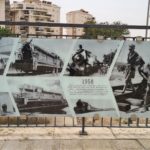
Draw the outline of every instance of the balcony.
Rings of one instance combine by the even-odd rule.
[[[47,33],[51,33],[55,31],[54,30],[48,29],[46,31]]]
[[[44,28],[41,28],[39,27],[34,30],[39,33],[44,32]]]
[[[29,11],[24,11],[24,15],[29,15]]]
[[[21,17],[20,20],[21,21],[26,22],[24,21],[28,21],[28,19],[24,17]]]
[[[29,28],[26,26],[21,26],[20,29],[20,31],[25,31]]]
[[[33,11],[34,7],[26,7],[26,9],[32,9]]]
[[[53,15],[46,13],[45,16],[47,16],[51,17]]]

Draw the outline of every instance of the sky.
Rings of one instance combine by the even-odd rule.
[[[103,22],[107,21],[110,23],[114,22],[115,21],[120,21],[129,25],[145,25],[146,23],[147,10],[148,4],[148,0],[75,0],[74,2],[71,0],[51,0],[51,2],[61,7],[61,22],[64,23],[66,22],[66,13],[73,10],[78,10],[82,8],[83,9],[87,11],[95,17],[97,22]],[[135,35],[136,36],[145,34],[145,31],[143,30],[134,30],[136,31],[132,31],[131,35]],[[11,4],[13,0],[10,0]],[[21,1],[23,0],[19,0],[17,1]]]

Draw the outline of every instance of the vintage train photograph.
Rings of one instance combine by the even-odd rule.
[[[64,75],[69,76],[105,76],[111,66],[112,62],[114,58],[120,43],[120,41],[106,40],[101,41],[95,40],[83,40],[79,39],[76,43],[73,49],[71,58],[70,59],[65,71]]]
[[[65,58],[68,53],[69,49],[71,43],[59,40],[54,39],[30,38],[22,39],[20,39],[17,48],[11,61],[11,62],[7,76],[50,76],[58,76],[61,72],[64,65]]]
[[[117,59],[110,78],[110,82],[117,102],[120,112],[122,116],[129,116],[132,114],[142,115],[148,117],[150,114],[150,100],[149,102],[150,96],[150,47],[150,43],[145,41],[143,42],[126,41],[123,46],[119,55]]]
[[[20,114],[31,115],[48,115],[52,114],[59,115],[65,115],[69,114],[69,111],[68,104],[65,97],[64,96],[63,91],[61,88],[60,81],[57,79],[52,79],[40,77],[36,78],[37,77],[12,77],[14,78],[9,77],[8,82],[11,92],[19,110]]]
[[[8,38],[10,37],[5,38],[1,37],[0,40],[0,75],[3,75],[4,72],[9,58],[12,51],[15,39],[16,38]]]
[[[108,116],[112,115],[113,116],[118,116],[117,111],[114,105],[107,104],[109,100],[96,99],[92,99],[88,98],[86,99],[82,99],[78,98],[80,99],[71,99],[71,102],[75,115],[80,116],[85,116],[85,115],[93,117],[96,113],[97,114],[101,116]]]

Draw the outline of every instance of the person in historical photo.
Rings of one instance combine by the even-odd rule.
[[[97,44],[94,40],[93,44],[90,45],[86,43],[87,45],[80,43],[78,45],[71,57],[71,58],[66,69],[66,74],[64,75],[73,76],[97,76],[106,75],[108,70],[110,67],[112,63],[112,62],[117,50],[115,49],[111,49],[109,50],[109,48],[111,48],[111,45],[109,46],[108,49],[108,50],[106,50],[101,49],[101,46],[98,42]],[[93,46],[92,48],[90,47]],[[112,44],[113,46],[113,43]]]
[[[26,38],[26,40],[21,40],[18,44],[17,48],[12,59],[12,61],[7,75],[10,76],[28,76],[37,75],[52,76],[56,76],[60,74],[62,70],[64,63],[63,59],[60,56],[58,52],[56,53],[55,49],[58,49],[58,45],[59,45],[56,40],[56,44],[52,41],[44,39],[32,39]],[[62,50],[60,49],[59,49],[60,51]],[[63,44],[62,47],[63,49]]]
[[[17,81],[16,77],[15,79],[9,79],[8,82],[9,85],[14,99],[17,105],[18,109],[21,114],[31,114],[29,115],[36,114],[67,114],[68,108],[68,104],[65,98],[62,90],[60,84],[59,80],[55,80],[43,79],[39,80],[38,78],[34,79],[28,78],[25,79],[25,77],[23,80],[19,79]],[[11,89],[12,88],[13,86],[13,89]]]
[[[149,83],[150,67],[149,60],[150,62],[149,55],[150,55],[149,48],[150,45],[143,44],[139,45],[135,44],[128,44],[128,42],[126,42],[120,53],[113,70],[112,73],[110,80],[118,106],[120,110],[121,111],[127,113],[134,113],[132,112],[142,113],[148,111],[149,111],[150,104],[149,99],[150,94],[149,89]]]
[[[6,92],[1,92],[0,95],[0,115],[3,116],[13,116],[14,115],[15,116],[16,115],[16,111],[15,107],[12,102],[12,101],[8,93]]]

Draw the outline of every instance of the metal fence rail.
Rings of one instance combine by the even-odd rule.
[[[92,118],[85,118],[84,116],[84,121],[83,123],[83,118],[65,117],[34,117],[23,116],[19,117],[0,117],[0,127],[77,127],[81,128],[83,125],[84,122],[84,127],[104,127],[123,128],[150,128],[150,119],[148,118],[125,118],[127,119],[121,118],[108,118],[102,117],[98,119]]]
[[[57,27],[69,27],[84,28],[104,28],[111,29],[109,28],[118,29],[138,29],[136,30],[141,29],[150,29],[150,26],[142,25],[110,25],[94,24],[79,24],[63,23],[52,23],[36,22],[26,22],[20,21],[22,22],[18,21],[20,22],[8,21],[0,21],[0,25],[9,25],[14,26],[12,25],[26,26],[24,25],[33,26],[42,26]]]

